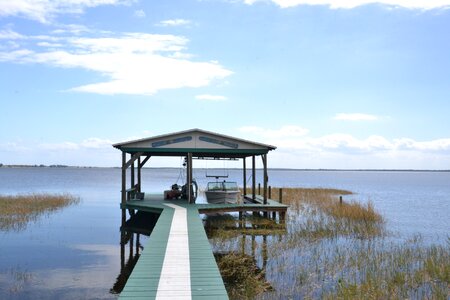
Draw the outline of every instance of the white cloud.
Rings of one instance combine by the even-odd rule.
[[[25,36],[14,31],[10,29],[6,29],[4,30],[0,30],[0,39],[7,39],[12,40],[19,39],[23,39],[27,38]]]
[[[83,13],[84,9],[105,5],[112,5],[129,4],[133,2],[133,0],[0,0],[0,16],[18,16],[23,17],[43,23],[49,23],[56,15],[69,13],[74,14],[78,14]]]
[[[290,133],[289,126],[285,126],[278,129],[269,129],[253,126],[239,128],[242,138],[258,141],[277,146],[277,150],[270,153],[270,167],[299,168],[343,168],[362,169],[366,168],[379,169],[450,169],[450,138],[445,138],[426,141],[419,141],[409,138],[390,139],[375,135],[364,138],[357,138],[349,134],[336,133],[317,137],[313,137],[302,133],[303,130],[295,130],[296,126],[291,127],[300,134],[296,135]]]
[[[80,148],[78,144],[71,142],[62,142],[60,143],[42,143],[38,145],[39,148],[43,150],[51,151],[58,150],[76,150]]]
[[[145,14],[144,10],[140,9],[141,10],[137,10],[134,12],[134,16],[138,18],[145,18],[146,16],[146,12]]]
[[[242,127],[238,130],[246,135],[245,138],[252,139],[263,138],[266,143],[272,144],[281,148],[292,150],[301,150],[315,152],[337,152],[345,154],[357,154],[391,152],[406,151],[442,153],[450,156],[450,138],[445,138],[428,141],[416,141],[410,138],[400,138],[390,140],[384,137],[375,135],[370,136],[364,139],[358,139],[349,134],[336,133],[327,135],[320,137],[312,137],[307,135],[308,130],[298,126],[284,126],[279,129],[266,129],[261,127],[253,126]]]
[[[366,138],[360,139],[348,134],[331,134],[319,137],[313,137],[303,134],[305,129],[297,126],[285,126],[278,129],[267,129],[251,126],[239,130],[243,138],[259,141],[277,146],[277,150],[269,152],[269,167],[300,168],[348,168],[361,169],[365,168],[384,169],[393,169],[397,168],[410,169],[450,169],[450,138],[445,138],[426,141],[418,141],[408,138],[390,139],[380,136],[370,136]],[[58,164],[88,166],[118,166],[120,162],[120,152],[111,146],[116,142],[105,138],[92,137],[78,142],[69,141],[52,143],[47,143],[24,141],[6,142],[0,143],[0,162],[6,164]],[[151,166],[179,166],[179,158],[163,159],[153,161]],[[124,138],[119,141],[131,140],[154,135],[148,132],[142,132],[141,136]]]
[[[423,9],[427,10],[429,9],[446,8],[450,8],[450,0],[269,0],[282,8],[286,8],[301,5],[324,5],[328,6],[333,9],[349,9],[364,5],[377,3],[392,6],[397,6],[412,9]],[[250,5],[264,0],[244,0],[244,4],[245,3]]]
[[[88,138],[78,143],[72,142],[49,143],[41,143],[36,146],[41,149],[50,151],[67,150],[91,149],[110,148],[113,143],[111,140],[98,138]]]
[[[239,132],[240,131],[247,134],[256,135],[265,138],[275,139],[280,138],[292,138],[305,136],[309,131],[309,130],[299,126],[291,125],[287,125],[277,129],[267,129],[255,126],[247,126],[239,128]]]
[[[198,100],[213,101],[223,101],[227,100],[227,97],[219,95],[201,94],[203,95],[197,95],[194,97]]]
[[[346,121],[375,121],[379,119],[379,117],[375,115],[366,114],[360,113],[339,113],[335,115],[333,119],[335,120]]]
[[[38,42],[37,45],[41,47],[54,48],[62,47],[64,45],[56,43],[42,42]]]
[[[77,24],[58,24],[57,27],[59,28],[52,31],[53,34],[68,34],[68,33],[76,35],[87,32],[91,32],[93,30],[91,30],[87,27],[83,25]]]
[[[215,80],[225,78],[233,73],[215,62],[205,62],[188,60],[190,56],[185,52],[188,40],[180,36],[139,33],[126,33],[118,35],[108,34],[101,32],[101,37],[65,36],[30,36],[26,37],[29,41],[38,40],[39,48],[30,50],[30,46],[0,52],[0,61],[10,61],[20,63],[37,63],[65,68],[80,68],[100,73],[107,79],[103,82],[93,83],[71,88],[74,91],[113,95],[118,94],[151,95],[163,89],[173,89],[187,87],[200,87],[208,85]],[[56,42],[60,48],[56,50],[50,42]],[[49,48],[43,48],[46,44]]]
[[[85,140],[83,140],[80,144],[80,146],[86,148],[95,148],[95,149],[111,147],[111,146],[113,143],[111,140],[98,138],[89,138]]]
[[[157,26],[167,27],[172,26],[170,27],[179,26],[186,26],[191,24],[191,22],[190,20],[180,19],[170,19],[168,20],[164,20],[158,23]]]

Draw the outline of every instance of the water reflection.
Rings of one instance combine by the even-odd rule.
[[[151,233],[158,219],[159,215],[154,213],[139,211],[136,214],[132,215],[130,219],[120,228],[121,232],[120,241],[120,271],[113,286],[110,290],[110,293],[115,294],[119,294],[121,293],[139,258],[144,248],[141,243],[141,239],[150,236]]]

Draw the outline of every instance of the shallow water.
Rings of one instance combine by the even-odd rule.
[[[69,207],[29,224],[25,231],[0,232],[0,299],[46,299],[117,298],[111,291],[123,269],[123,264],[137,252],[135,237],[133,246],[121,250],[120,243],[120,169],[80,168],[0,168],[0,194],[10,194],[40,192],[66,192],[79,196],[82,202],[78,205]],[[444,243],[450,231],[448,216],[450,212],[450,172],[392,172],[340,171],[301,171],[269,170],[270,184],[274,186],[297,187],[330,187],[350,190],[357,193],[346,198],[364,202],[371,200],[379,211],[386,217],[388,230],[398,233],[399,238],[407,238],[415,234],[421,234],[428,243]],[[157,192],[169,188],[181,174],[178,169],[144,169],[142,173],[144,192]],[[193,170],[200,187],[206,186],[205,170]],[[237,170],[229,170],[230,180],[242,181],[242,173]],[[144,246],[147,238],[141,235],[140,241]],[[257,171],[257,183],[263,175]],[[182,183],[182,178],[177,182]]]

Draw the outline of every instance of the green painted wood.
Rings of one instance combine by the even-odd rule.
[[[141,255],[120,296],[120,299],[141,297],[148,299],[154,299],[156,295],[165,254],[172,219],[175,210],[167,206],[161,213],[150,237]]]
[[[196,206],[190,206],[187,207],[190,256],[191,276],[191,289],[192,299],[201,299],[205,296],[214,297],[214,299],[228,299],[227,293],[210,245]]]
[[[209,204],[205,203],[195,204],[188,204],[186,200],[164,200],[162,194],[145,194],[144,200],[129,201],[121,205],[121,209],[132,209],[160,213],[160,216],[142,253],[120,296],[121,300],[130,298],[137,299],[154,299],[156,295],[170,231],[171,224],[174,213],[174,209],[163,204],[170,203],[186,208],[189,239],[191,277],[191,291],[192,299],[228,299],[225,287],[214,257],[213,253],[201,220],[199,216],[199,211],[206,212],[211,212],[224,210],[233,211],[265,211],[269,210],[278,211],[286,211],[288,206],[269,199],[266,205],[262,204],[263,198],[258,195],[256,199],[257,203],[247,204]]]

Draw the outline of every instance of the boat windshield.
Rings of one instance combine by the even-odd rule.
[[[207,188],[210,191],[219,190],[223,190],[222,182],[209,182]]]
[[[235,182],[209,182],[207,186],[207,190],[210,191],[219,191],[217,190],[226,191],[237,191],[238,189],[237,183]]]
[[[223,182],[224,190],[228,191],[231,190],[235,191],[238,190],[238,187],[236,182]]]

